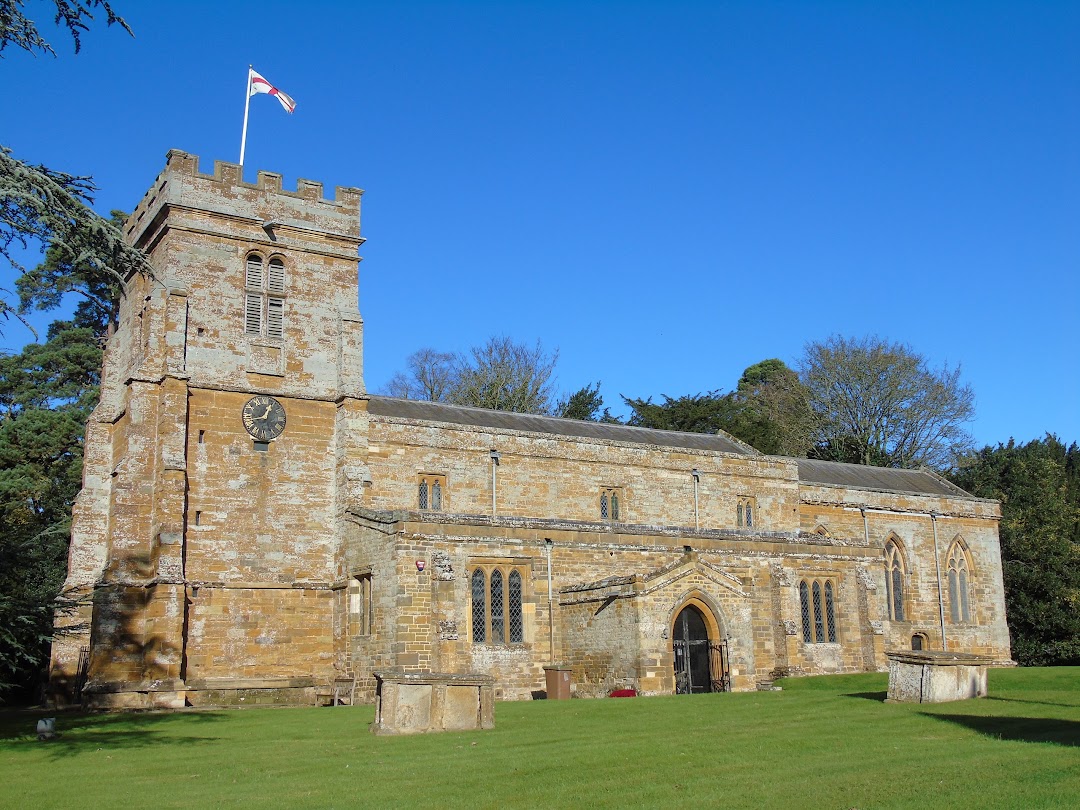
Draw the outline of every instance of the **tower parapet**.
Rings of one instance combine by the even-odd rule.
[[[198,156],[175,149],[167,153],[165,167],[133,211],[123,229],[132,243],[146,250],[160,230],[160,215],[168,206],[181,211],[193,209],[220,214],[239,225],[245,220],[262,230],[263,223],[276,222],[278,228],[291,230],[297,227],[301,233],[312,230],[317,231],[322,240],[338,240],[342,243],[336,247],[355,256],[355,248],[364,241],[360,236],[360,199],[364,191],[353,187],[336,187],[335,198],[324,198],[322,182],[298,178],[296,192],[282,189],[282,174],[259,170],[255,184],[243,182],[241,165],[215,160],[213,174],[200,173]]]

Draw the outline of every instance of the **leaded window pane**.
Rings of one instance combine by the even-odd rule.
[[[752,504],[748,502],[745,506],[745,525],[748,529],[753,527],[753,515]]]
[[[606,493],[602,493],[600,501],[600,515],[602,520],[606,520],[609,516],[608,497]]]
[[[611,519],[615,521],[619,521],[619,500],[616,493],[612,493],[610,503]]]
[[[823,643],[825,640],[824,623],[821,599],[821,590],[819,582],[814,582],[812,588],[814,617],[815,643]]]
[[[505,641],[504,605],[503,590],[503,578],[500,570],[496,569],[491,572],[490,585],[491,607],[491,642],[496,643]]]
[[[743,506],[741,500],[737,504],[737,527],[741,528],[744,525],[743,520]]]
[[[437,480],[432,483],[431,492],[431,508],[434,510],[441,510],[442,506],[441,501],[441,483]]]
[[[888,561],[886,562],[885,571],[886,599],[887,608],[890,615],[890,619],[895,619],[894,610],[893,581]]]
[[[522,582],[520,573],[514,569],[509,575],[508,579],[509,641],[513,643],[523,643],[522,589]]]
[[[960,595],[961,615],[963,622],[970,622],[971,618],[969,602],[969,594],[967,577],[967,573],[965,569],[961,569],[959,573],[959,587]]]
[[[959,589],[958,576],[955,569],[950,568],[948,575],[948,581],[950,608],[950,618],[953,623],[960,623]]]
[[[483,569],[477,569],[472,573],[471,584],[472,614],[472,639],[474,643],[484,643],[487,637],[486,630],[486,584]]]
[[[903,579],[901,570],[898,564],[895,564],[891,575],[892,587],[890,587],[893,610],[893,619],[897,621],[904,621],[903,598]]]
[[[824,588],[825,594],[825,605],[827,632],[828,640],[831,644],[836,642],[836,626],[832,583],[827,581]]]
[[[808,586],[804,580],[799,587],[802,624],[803,639],[805,643],[811,643],[812,641],[810,610]]]
[[[419,484],[419,490],[418,497],[419,509],[424,510],[428,509],[429,503],[429,492],[427,480],[422,480]]]

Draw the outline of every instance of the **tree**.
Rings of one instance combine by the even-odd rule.
[[[28,249],[32,244],[52,246],[62,249],[72,262],[103,282],[120,284],[133,273],[151,274],[149,265],[143,253],[126,244],[118,227],[89,209],[96,188],[90,178],[53,170],[41,165],[31,165],[15,158],[7,147],[0,146],[0,256],[20,275],[27,271],[16,257],[16,249]],[[41,35],[35,23],[23,14],[23,0],[0,0],[0,56],[9,45],[31,52],[54,53],[50,45]],[[99,8],[105,12],[108,25],[118,24],[130,33],[130,29],[105,0],[54,0],[57,22],[68,30],[74,39],[76,53],[81,46],[80,34],[93,18],[92,9]],[[0,314],[7,318],[21,316],[12,302],[0,297]]]
[[[593,384],[588,384],[559,402],[556,407],[556,414],[563,418],[576,419],[596,422],[613,420],[607,408],[602,411],[603,399],[600,393],[600,382]]]
[[[99,339],[114,311],[124,279],[135,273],[151,274],[144,254],[127,245],[116,223],[105,220],[89,209],[95,187],[90,178],[18,161],[6,147],[0,146],[0,255],[16,273],[20,305],[0,295],[0,316],[21,318],[28,309],[52,309],[69,290],[85,295],[73,322],[54,322],[44,345],[33,344],[18,355],[0,358],[0,692],[31,685],[48,654],[56,596],[65,573],[72,503],[81,483],[82,441],[85,421],[96,401],[101,358]],[[0,0],[0,57],[9,46],[32,53],[55,53],[34,22],[23,13],[24,0]],[[106,0],[54,0],[55,22],[71,34],[76,54],[96,8],[104,12],[107,25],[117,24],[132,33]],[[28,274],[16,252],[33,247],[48,247],[45,264]],[[94,313],[85,303],[93,300],[109,312]]]
[[[36,23],[23,14],[24,0],[0,0],[0,54],[10,45],[31,52],[38,51],[55,55],[55,51],[40,33]],[[56,10],[54,22],[66,28],[74,40],[75,54],[81,50],[81,33],[88,30],[88,23],[94,19],[92,9],[99,8],[106,13],[106,25],[117,24],[130,34],[132,33],[126,22],[114,12],[107,0],[53,0]]]
[[[717,390],[708,393],[682,396],[676,399],[663,394],[664,403],[654,403],[651,397],[643,399],[622,398],[632,412],[626,424],[653,429],[688,432],[715,433],[731,424],[733,407],[730,397],[723,395]]]
[[[547,353],[539,340],[531,347],[523,343],[516,343],[506,336],[490,338],[484,345],[472,348],[467,355],[458,355],[456,362],[456,377],[447,401],[462,405],[523,413],[551,414],[554,404],[554,374],[559,352]]]
[[[417,351],[406,360],[406,371],[396,373],[384,387],[385,394],[406,398],[438,401],[468,406],[525,413],[548,414],[554,412],[554,374],[559,352],[548,353],[538,340],[534,346],[516,342],[507,337],[493,337],[481,346],[474,347],[465,353],[451,354],[428,348]]]
[[[800,382],[797,374],[782,361],[774,358],[762,361],[747,368],[738,382],[736,390],[728,395],[732,405],[730,420],[724,429],[738,438],[764,453],[802,457],[811,449],[814,421],[807,388]]]
[[[454,355],[429,348],[423,348],[406,358],[406,371],[396,373],[385,386],[386,393],[400,398],[436,401],[446,401],[455,379]]]
[[[1012,638],[1013,657],[1024,665],[1080,664],[1080,449],[1075,442],[1067,448],[1056,436],[1049,436],[1020,446],[1011,441],[1007,445],[989,446],[962,459],[959,469],[951,477],[954,483],[977,496],[1001,500],[1000,535],[1007,618]]]
[[[95,328],[55,321],[44,344],[31,343],[20,354],[0,358],[0,693],[19,688],[28,698],[48,655],[57,596],[65,575],[72,506],[81,484],[84,428],[97,399],[102,353]]]
[[[815,424],[815,456],[826,459],[898,467],[915,467],[926,465],[942,470],[950,468],[959,454],[970,448],[971,438],[962,426],[974,417],[974,396],[970,387],[960,381],[960,367],[932,369],[925,358],[908,346],[875,337],[856,339],[834,336],[821,343],[807,343],[799,368],[800,381],[807,387]]]

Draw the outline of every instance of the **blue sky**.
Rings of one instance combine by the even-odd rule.
[[[1080,3],[631,2],[160,2],[115,0],[136,36],[94,25],[77,57],[40,0],[28,0],[60,57],[4,51],[0,75],[12,92],[0,115],[0,141],[24,159],[96,178],[98,210],[131,209],[161,168],[170,147],[198,154],[209,172],[214,159],[237,161],[248,62],[299,103],[290,117],[267,95],[252,99],[245,172],[280,171],[291,189],[298,177],[365,188],[360,294],[368,388],[376,392],[418,347],[460,350],[501,334],[559,350],[559,387],[566,392],[599,380],[607,404],[622,412],[620,395],[659,398],[734,387],[744,367],[773,356],[795,365],[807,340],[872,334],[908,343],[938,365],[959,363],[976,394],[978,418],[969,426],[978,444],[1037,438],[1047,431],[1080,441],[1080,281]],[[4,345],[19,347],[30,335],[6,323]]]

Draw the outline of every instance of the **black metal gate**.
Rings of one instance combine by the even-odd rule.
[[[727,641],[709,641],[704,618],[699,610],[692,606],[686,606],[676,619],[673,646],[676,694],[685,694],[730,691],[729,659]]]

